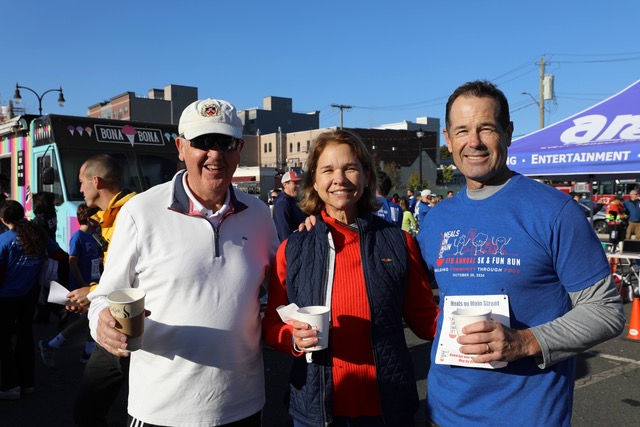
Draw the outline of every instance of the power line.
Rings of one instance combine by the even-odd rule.
[[[566,92],[556,92],[557,95],[563,95],[561,96],[568,95],[581,95],[594,96],[601,97],[610,96],[610,94],[606,93],[584,93]]]
[[[394,110],[392,111],[415,109],[421,107],[435,106],[441,104],[442,101],[447,99],[448,97],[444,96],[430,100],[406,104],[393,105],[373,107],[363,106],[353,106],[353,108],[372,110]]]
[[[629,52],[627,53],[592,53],[586,54],[564,53],[555,53],[549,54],[554,56],[556,55],[565,56],[583,56],[587,57],[598,56],[621,56],[636,55],[640,55],[640,52]]]
[[[513,69],[494,78],[489,81],[496,81],[500,79],[513,73],[517,72],[526,67],[533,65],[537,70],[537,65],[535,61],[536,60],[541,56],[537,56]]]
[[[574,63],[572,64],[589,63],[605,63],[622,62],[640,60],[640,56],[636,57],[626,58],[624,58],[605,60],[594,60],[572,61],[551,61],[563,64]]]
[[[622,62],[638,60],[640,59],[640,52],[631,52],[627,53],[614,53],[592,54],[594,53],[584,54],[560,53],[550,54],[550,56],[555,58],[550,62],[559,63],[599,63]],[[601,58],[601,59],[569,60],[555,60],[556,56],[595,58]],[[611,59],[603,59],[604,58],[609,58],[611,57],[616,57]]]
[[[546,65],[551,65],[575,63],[575,64],[586,63],[602,63],[623,62],[640,60],[640,52],[630,52],[631,53],[608,54],[566,54],[556,53],[537,56],[517,66],[512,69],[489,80],[490,81],[500,85],[506,84],[537,71],[540,64],[537,60],[537,58],[549,56],[549,60],[545,61]],[[426,100],[403,104],[376,106],[371,106],[351,105],[346,107],[364,110],[401,111],[438,106],[448,99],[448,95]],[[558,56],[565,56],[599,58],[602,59],[567,60],[557,59]],[[516,103],[514,106],[513,112],[523,109],[531,104],[520,106]],[[583,94],[585,95],[600,96],[597,94]],[[342,109],[340,109],[341,121],[342,124]],[[510,77],[508,80],[501,80],[506,77]],[[566,99],[573,99],[568,97],[562,97]],[[588,100],[587,98],[574,98]],[[336,104],[331,106],[336,108]]]
[[[576,100],[595,101],[601,101],[603,97],[586,97],[568,96],[556,96],[556,99],[567,99]],[[605,97],[609,97],[611,95],[605,95]]]
[[[412,103],[394,105],[380,106],[353,106],[353,108],[373,110],[381,110],[394,111],[409,110],[424,107],[429,107],[441,105],[443,101],[448,100],[448,95],[439,97],[424,101],[420,101]],[[504,73],[489,81],[495,81],[520,71],[526,67],[536,66],[534,61],[537,57],[531,59]],[[537,68],[526,71],[503,83],[506,83],[521,77],[536,70]]]

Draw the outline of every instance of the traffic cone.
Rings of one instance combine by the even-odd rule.
[[[640,342],[640,298],[636,297],[633,299],[631,315],[630,321],[628,325],[628,334],[625,340],[637,341]]]

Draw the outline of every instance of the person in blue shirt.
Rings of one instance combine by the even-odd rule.
[[[300,186],[301,175],[294,170],[290,170],[284,174],[281,179],[283,190],[274,200],[273,211],[273,218],[276,228],[278,236],[281,242],[285,240],[291,233],[297,230],[301,223],[305,222],[306,216],[298,206],[297,201],[297,197]]]
[[[83,202],[77,209],[77,218],[80,228],[73,235],[70,240],[69,249],[70,282],[69,291],[89,286],[98,282],[101,274],[101,254],[98,244],[93,235],[98,231],[99,225],[90,217],[97,212],[97,208],[90,208]],[[80,358],[80,363],[86,364],[95,346],[95,341],[90,337],[87,313],[69,313],[74,319],[65,329],[49,340],[42,340],[38,342],[38,347],[43,363],[49,367],[55,367],[55,353],[65,342],[69,338],[77,334],[85,333],[87,339]]]
[[[414,213],[414,210],[417,202],[417,198],[414,196],[414,192],[412,189],[408,189],[407,192],[407,196],[409,201],[409,205],[408,210],[412,213]]]
[[[416,209],[416,218],[419,228],[424,225],[423,221],[425,217],[433,205],[433,198],[434,198],[433,194],[430,189],[426,189],[421,191],[421,199],[418,203]]]
[[[446,107],[444,137],[455,164],[466,180],[466,186],[455,196],[435,205],[428,213],[428,227],[420,227],[417,239],[429,273],[439,287],[441,309],[429,367],[427,408],[430,421],[440,426],[499,426],[526,425],[570,427],[577,354],[622,332],[625,320],[622,302],[613,282],[610,269],[600,242],[580,208],[567,194],[510,170],[507,164],[513,129],[506,97],[495,85],[486,81],[473,81],[458,87],[449,98]],[[443,329],[454,309],[466,303],[493,309],[492,319],[469,324],[452,336],[451,328]],[[457,354],[466,355],[473,363],[483,365],[474,367],[456,366],[457,358],[439,352],[442,343],[452,343]],[[544,203],[522,204],[523,196]]]
[[[638,190],[632,190],[629,194],[629,198],[624,203],[624,207],[627,212],[628,218],[628,224],[626,232],[626,239],[631,239],[632,236],[635,236],[636,240],[640,238],[640,199],[638,199]]]
[[[24,208],[19,202],[12,200],[4,200],[0,206],[0,220],[10,229],[0,235],[0,398],[14,400],[34,391],[35,381],[35,357],[33,331],[33,323],[36,304],[40,290],[39,281],[40,272],[48,257],[58,261],[60,268],[68,263],[67,254],[35,224],[25,218]],[[16,336],[14,345],[12,334]]]
[[[388,199],[387,196],[391,189],[392,183],[390,177],[383,171],[377,173],[378,182],[377,186],[376,197],[378,201],[381,205],[380,209],[376,212],[376,215],[399,227],[402,227],[402,208],[396,203]]]

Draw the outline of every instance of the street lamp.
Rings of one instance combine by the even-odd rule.
[[[46,91],[40,95],[32,89],[28,87],[18,85],[16,82],[16,88],[13,99],[18,105],[22,100],[19,88],[20,89],[25,89],[35,94],[38,99],[39,105],[39,114],[42,115],[42,99],[47,93],[52,92],[59,92],[58,103],[62,108],[65,104],[65,100],[63,94],[62,88],[56,89],[50,89]]]
[[[538,106],[539,110],[539,125],[540,129],[544,128],[544,101],[542,97],[541,96],[540,101],[537,101],[533,95],[528,92],[523,92],[520,94],[524,95],[528,95],[535,103]]]
[[[422,176],[422,138],[424,137],[424,133],[420,127],[418,131],[416,133],[417,139],[418,137],[419,157],[419,184],[420,188],[418,190],[422,190],[422,181],[423,183]]]

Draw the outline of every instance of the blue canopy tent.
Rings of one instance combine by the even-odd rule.
[[[615,95],[573,116],[520,138],[513,140],[509,152],[508,164],[511,169],[520,173],[534,178],[577,181],[591,181],[595,179],[619,179],[640,177],[640,79],[632,85]]]

